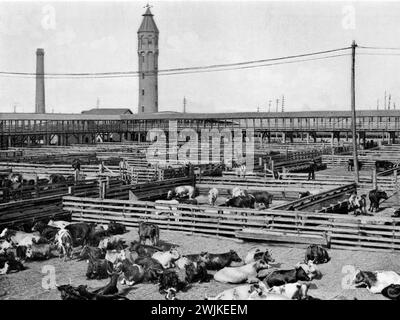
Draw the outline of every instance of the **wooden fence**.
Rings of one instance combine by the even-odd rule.
[[[71,213],[73,221],[95,222],[104,223],[111,221],[116,221],[124,224],[128,227],[137,227],[139,222],[144,221],[156,223],[162,230],[171,230],[212,235],[256,239],[265,239],[272,236],[274,241],[296,243],[305,238],[326,238],[332,248],[389,251],[400,250],[400,226],[396,225],[400,221],[394,218],[370,217],[357,217],[345,215],[279,210],[265,210],[261,211],[245,209],[184,205],[163,208],[162,213],[155,203],[151,202],[135,201],[107,200],[73,197],[63,197],[63,208],[67,213]]]
[[[66,212],[62,208],[62,196],[58,195],[44,197],[0,204],[0,227],[5,226],[17,226],[25,223],[29,223],[49,218],[60,218],[66,215]]]

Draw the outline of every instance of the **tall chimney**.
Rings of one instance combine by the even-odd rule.
[[[36,87],[35,108],[35,113],[45,113],[45,95],[44,74],[44,49],[38,48],[36,52]]]

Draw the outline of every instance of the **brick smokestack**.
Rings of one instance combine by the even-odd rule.
[[[44,74],[44,49],[38,48],[36,52],[36,87],[35,108],[35,113],[45,113],[45,95]]]

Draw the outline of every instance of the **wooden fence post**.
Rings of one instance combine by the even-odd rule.
[[[377,181],[377,175],[376,168],[373,168],[372,175],[372,180],[373,186],[372,184],[373,190],[376,190],[378,188]]]

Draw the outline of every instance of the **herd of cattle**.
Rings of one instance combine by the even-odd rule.
[[[214,297],[206,296],[209,300],[242,300],[246,299],[269,300],[283,300],[294,299],[307,300],[318,299],[307,294],[310,284],[314,279],[320,279],[323,275],[316,265],[330,262],[329,253],[319,245],[311,245],[306,249],[305,258],[291,269],[280,269],[268,249],[255,246],[242,258],[233,250],[223,253],[202,252],[191,254],[181,254],[176,247],[160,241],[160,231],[158,225],[147,222],[141,222],[138,229],[139,240],[127,244],[123,237],[127,229],[119,223],[111,222],[107,225],[99,225],[81,222],[77,223],[50,220],[48,223],[38,222],[32,227],[32,232],[28,232],[4,228],[0,234],[0,274],[27,269],[23,264],[28,261],[55,258],[87,260],[86,279],[110,279],[106,286],[90,291],[86,285],[75,286],[63,285],[57,287],[63,300],[87,300],[128,299],[118,288],[118,279],[122,285],[132,286],[141,283],[152,283],[158,285],[159,290],[168,300],[175,299],[177,291],[187,291],[197,283],[212,281],[239,285],[226,290]],[[380,293],[391,299],[400,300],[400,275],[392,271],[358,271],[354,274],[353,285],[367,287],[371,293]]]

